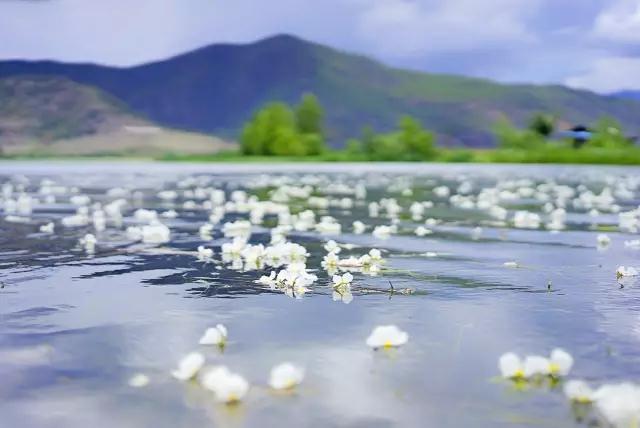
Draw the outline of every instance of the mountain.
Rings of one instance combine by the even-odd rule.
[[[498,117],[507,116],[517,123],[524,123],[535,111],[553,112],[562,118],[564,124],[589,123],[604,115],[614,116],[628,127],[636,127],[640,116],[640,103],[631,100],[617,99],[554,85],[506,85],[480,79],[425,73],[396,69],[359,55],[350,54],[283,34],[246,45],[219,44],[209,46],[165,60],[139,66],[120,68],[89,64],[74,64],[49,61],[0,61],[0,78],[19,75],[42,75],[63,77],[82,84],[96,87],[121,101],[132,111],[164,126],[235,137],[244,122],[264,103],[274,100],[294,102],[306,91],[315,93],[325,107],[328,132],[332,144],[339,145],[347,138],[359,134],[364,124],[379,130],[391,129],[401,114],[411,114],[439,134],[440,142],[446,144],[486,145],[491,143],[491,128]]]
[[[77,155],[117,154],[122,153],[156,155],[170,152],[209,153],[229,146],[215,137],[195,135],[161,128],[133,114],[123,102],[95,88],[77,83],[66,78],[54,76],[14,76],[0,79],[0,149],[2,153],[11,155],[31,153]]]
[[[611,94],[614,97],[623,99],[627,99],[636,100],[640,101],[640,90],[624,90],[626,91],[621,91]]]

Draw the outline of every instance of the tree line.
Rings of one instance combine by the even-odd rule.
[[[240,135],[241,151],[243,155],[277,156],[315,156],[338,152],[327,147],[324,109],[315,95],[309,93],[302,96],[299,102],[292,106],[283,102],[272,102],[259,109],[244,126]],[[634,145],[633,141],[626,137],[620,124],[612,118],[602,118],[589,132],[590,137],[579,145],[575,144],[574,138],[569,135],[557,139],[557,117],[544,113],[537,113],[532,116],[526,126],[521,128],[515,126],[504,117],[493,126],[499,150],[526,152],[572,147],[576,148],[621,149]],[[391,160],[412,161],[432,160],[446,158],[448,150],[437,147],[434,133],[424,128],[418,120],[410,116],[402,116],[393,131],[382,133],[377,132],[366,126],[359,137],[348,140],[344,149],[340,152],[343,156],[359,160],[387,161]]]

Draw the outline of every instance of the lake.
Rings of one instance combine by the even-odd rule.
[[[323,164],[267,165],[17,161],[1,163],[0,274],[0,425],[4,427],[188,427],[299,426],[322,427],[489,427],[512,426],[569,427],[603,423],[595,408],[571,405],[563,393],[563,381],[583,378],[593,385],[640,380],[640,294],[633,277],[616,278],[617,266],[638,266],[637,208],[640,203],[640,169],[579,166],[392,164]],[[252,384],[241,403],[226,406],[196,381],[181,382],[170,375],[182,357],[194,350],[204,355],[208,365],[224,364]],[[546,355],[557,346],[569,352],[576,361],[566,379],[521,383],[501,378],[497,360],[506,352]],[[237,236],[238,245],[272,246],[288,242],[301,244],[309,254],[301,256],[315,281],[302,288],[257,282],[262,276],[285,268],[261,255],[250,263],[247,254],[229,248]],[[293,392],[276,392],[268,386],[270,368],[286,360],[305,368],[305,379]],[[410,335],[404,347],[373,350],[364,342],[377,325],[395,325]],[[384,260],[371,269],[348,262],[328,269],[323,266],[330,239],[339,244],[338,260],[354,260],[378,248]],[[229,331],[225,348],[198,345],[204,331],[221,322]],[[333,289],[332,274],[350,271],[354,277],[347,289]],[[128,382],[137,373],[149,378],[145,387],[132,387]],[[213,256],[198,255],[198,245],[213,249]],[[84,240],[89,232],[96,238],[95,246]],[[364,231],[354,230],[353,222],[363,222]],[[53,232],[40,228],[53,221]]]

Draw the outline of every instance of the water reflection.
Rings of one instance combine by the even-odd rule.
[[[55,165],[48,167],[17,164],[0,182],[9,181],[14,171],[26,174],[25,192],[37,196],[40,179],[45,176],[61,185],[72,186],[104,205],[113,199],[106,191],[119,186],[130,202],[121,226],[112,225],[99,233],[96,253],[89,257],[77,243],[92,227],[58,228],[53,235],[38,233],[38,226],[76,211],[65,195],[52,204],[38,205],[28,223],[0,222],[0,362],[0,413],[7,426],[69,427],[84,426],[273,426],[278,425],[325,426],[510,426],[515,423],[553,427],[587,425],[593,418],[586,408],[568,406],[557,386],[542,385],[522,390],[494,381],[497,358],[506,351],[543,353],[558,345],[570,350],[576,359],[575,375],[596,381],[638,377],[639,299],[633,279],[615,280],[617,265],[635,265],[637,254],[621,244],[635,235],[618,229],[616,215],[598,216],[597,224],[611,227],[612,245],[598,252],[594,224],[584,211],[567,207],[566,228],[558,233],[517,229],[507,222],[497,226],[483,210],[466,210],[433,196],[433,188],[445,184],[456,189],[464,179],[475,183],[470,195],[505,178],[540,177],[537,167],[489,171],[475,167],[418,171],[425,176],[413,177],[397,166],[382,166],[380,172],[331,166],[325,175],[298,169],[288,175],[274,170],[267,189],[264,169],[251,174],[239,167],[153,166],[140,174],[135,166],[118,166],[116,174],[99,168],[86,180]],[[220,257],[225,239],[218,224],[204,240],[197,231],[210,214],[196,194],[180,193],[201,186],[214,186],[227,192],[242,188],[254,195],[266,195],[277,181],[355,186],[365,181],[370,189],[366,199],[345,210],[340,204],[316,210],[317,216],[332,215],[342,224],[343,234],[325,237],[310,230],[293,230],[287,237],[308,249],[307,267],[319,278],[308,290],[271,288],[255,281],[273,269],[262,262],[248,267],[240,257]],[[180,357],[196,348],[204,353],[209,363],[227,365],[250,380],[253,386],[246,402],[234,407],[219,405],[198,385],[177,383],[168,375]],[[321,267],[324,243],[331,237],[345,245],[340,257],[357,257],[378,247],[388,263],[377,277],[354,270],[355,279],[348,289],[333,290],[330,276]],[[129,240],[125,231],[138,207],[176,211],[177,218],[162,220],[172,229],[171,241],[162,245],[146,245]],[[407,215],[398,217],[399,232],[382,241],[369,234],[374,226],[391,224],[385,216],[370,218],[367,203],[392,195],[406,209],[413,200],[437,200],[418,222]],[[307,368],[307,378],[294,395],[273,394],[266,385],[270,367],[283,361],[293,361]],[[373,352],[363,344],[373,325],[397,324],[410,333],[409,344],[392,352]],[[635,170],[601,170],[602,178],[594,178],[583,170],[544,169],[545,175],[574,188],[584,183],[600,189],[608,176],[635,174]],[[224,352],[196,345],[205,329],[220,322],[229,327],[229,342]],[[250,243],[269,245],[276,216],[268,213]],[[542,213],[543,204],[524,198],[503,204],[510,210],[528,208]],[[152,380],[147,388],[131,389],[126,383],[134,373],[145,373]],[[430,216],[439,220],[425,237],[415,236],[414,229]],[[196,249],[200,244],[214,250],[213,262],[198,261]],[[154,197],[159,189],[178,191],[179,197],[169,202]],[[370,226],[366,234],[352,233],[351,224],[358,219]],[[411,197],[398,192],[404,182],[414,186]],[[638,205],[636,192],[633,199],[619,201],[623,208]],[[247,217],[246,213],[225,216],[224,222]],[[517,261],[519,268],[505,268],[508,261]],[[178,185],[188,178],[193,182],[185,188]]]

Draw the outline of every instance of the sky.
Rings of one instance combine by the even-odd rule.
[[[0,59],[48,59],[125,66],[161,59],[213,43],[226,42],[247,43],[275,34],[287,33],[347,51],[368,55],[390,65],[418,70],[483,77],[505,82],[555,83],[607,93],[625,89],[640,90],[640,0],[265,0],[0,0]]]

